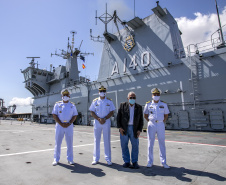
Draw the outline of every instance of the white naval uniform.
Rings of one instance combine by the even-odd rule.
[[[111,151],[110,136],[110,132],[111,122],[108,118],[104,124],[100,124],[98,120],[95,119],[94,124],[94,146],[93,157],[93,161],[99,161],[100,157],[100,148],[101,134],[103,129],[103,135],[105,154],[105,160],[107,161],[111,161]],[[115,110],[115,107],[112,101],[105,97],[106,98],[102,100],[99,96],[99,98],[94,99],[89,109],[91,111],[95,113],[99,118],[103,118],[107,116],[110,112]]]
[[[67,145],[67,160],[69,161],[73,161],[73,123],[69,126],[67,128],[63,128],[59,123],[56,123],[55,130],[55,144],[54,159],[57,163],[60,160],[61,146],[62,141],[65,134],[65,137]],[[53,114],[57,115],[61,122],[64,123],[69,123],[72,117],[78,115],[77,110],[75,105],[70,102],[66,103],[62,102],[64,101],[60,101],[55,103],[52,113]]]
[[[147,102],[144,109],[144,114],[148,114],[148,120],[149,118],[148,126],[148,130],[147,134],[148,140],[148,163],[154,164],[153,163],[153,150],[155,138],[155,134],[157,133],[158,140],[159,144],[160,160],[160,161],[162,164],[166,164],[166,158],[165,139],[165,126],[163,121],[164,119],[164,114],[170,114],[167,104],[161,101],[157,102],[159,103],[154,103],[154,101],[150,102]]]

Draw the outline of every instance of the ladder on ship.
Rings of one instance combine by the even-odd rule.
[[[193,92],[191,94],[193,97],[193,109],[199,109],[200,105],[199,100],[200,102],[199,95],[200,95],[198,83],[199,79],[199,75],[201,72],[201,68],[197,61],[196,62],[196,58],[191,56],[191,48],[190,46],[192,45],[189,45],[188,48],[188,59],[190,64],[191,76],[192,89]]]
[[[190,65],[191,75],[191,79],[190,79],[192,87],[192,91],[191,95],[193,96],[193,116],[191,117],[191,121],[193,122],[195,127],[197,130],[201,130],[203,128],[201,127],[205,127],[208,125],[207,120],[205,117],[205,112],[200,106],[200,94],[201,96],[199,85],[199,81],[200,77],[202,74],[202,68],[201,63],[197,57],[195,56],[191,56],[191,45],[189,45],[188,48],[188,58]],[[198,48],[196,47],[198,46],[194,45],[196,49]]]

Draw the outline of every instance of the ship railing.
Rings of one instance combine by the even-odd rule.
[[[223,41],[221,38],[220,33],[220,29],[216,30],[211,36],[212,47],[215,49],[217,49],[217,48],[219,45],[219,43],[225,45],[226,31],[226,24],[221,27],[222,28],[223,36]],[[217,42],[216,39],[212,39],[215,34],[216,36],[216,33],[218,33]]]
[[[192,56],[196,54],[199,54],[210,51],[214,51],[214,50],[218,49],[219,46],[222,45],[222,39],[220,37],[220,31],[219,29],[213,33],[210,40],[208,40],[194,44],[191,44],[186,47],[177,49],[175,52],[179,53],[179,58],[182,58]],[[226,38],[226,24],[222,26],[224,41]],[[225,45],[225,40],[223,44]],[[218,36],[215,35],[218,34]]]

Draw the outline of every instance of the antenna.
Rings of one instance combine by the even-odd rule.
[[[97,26],[97,17],[98,19],[97,14],[97,9],[96,11],[96,17],[95,15],[96,23],[95,23]]]
[[[90,36],[91,40],[93,40],[95,42],[100,42],[104,43],[104,37],[100,37],[99,35],[96,37],[92,35],[92,29],[90,29]]]
[[[102,21],[105,25],[105,32],[107,32],[107,24],[114,18],[109,14],[107,12],[107,2],[106,5],[106,12],[100,16],[98,18],[97,15],[97,10],[96,13],[96,18],[95,16],[97,22],[97,18]]]
[[[53,65],[51,63],[50,66],[50,72],[52,72]]]
[[[134,19],[135,17],[135,0],[134,1]]]
[[[25,57],[27,58],[31,58],[31,62],[29,63],[30,65],[30,67],[35,67],[36,62],[35,64],[34,60],[35,62],[35,58],[41,58],[39,57]],[[38,66],[37,67],[38,69]]]
[[[70,33],[72,34],[72,38],[71,51],[73,54],[74,42],[74,35],[78,33],[77,32],[72,30]]]
[[[51,54],[51,58],[54,55],[61,57],[64,59],[74,58],[75,57],[79,57],[81,56],[80,51],[81,46],[83,42],[83,39],[80,44],[79,49],[78,48],[74,48],[74,40],[75,34],[78,34],[76,33],[78,32],[74,31],[69,32],[72,34],[72,39],[71,46],[69,40],[70,40],[68,36],[68,38],[67,51],[66,51],[62,49],[58,49],[62,52],[58,53],[57,54],[57,49],[54,54],[52,52]],[[95,55],[92,53],[82,53],[84,55],[88,55],[90,54]],[[54,68],[53,66],[52,65],[51,69],[52,67],[54,72]]]
[[[116,26],[119,33],[119,35],[121,38],[119,30],[117,23],[118,20],[126,30],[130,33],[131,33],[131,32],[127,26],[126,27],[126,22],[121,21],[117,15],[115,9],[113,16],[110,15],[107,11],[107,2],[106,5],[106,9],[105,13],[98,17],[97,14],[97,10],[96,13],[96,25],[97,23],[97,18],[102,21],[105,25],[105,30],[103,36],[104,34],[104,36],[107,40],[109,42],[116,40],[117,38],[116,36],[112,34],[107,31],[107,25],[110,21],[114,20],[114,22]],[[93,37],[92,34],[92,29],[90,29],[90,34],[91,40],[99,42],[104,42],[102,38],[100,36],[96,37]]]
[[[83,40],[82,40],[78,49],[79,50],[80,50]]]
[[[217,47],[221,48],[219,47],[225,47],[225,42],[224,41],[222,29],[220,19],[219,12],[218,11],[217,0],[215,0],[217,13],[219,26],[219,30],[221,39],[221,44]]]

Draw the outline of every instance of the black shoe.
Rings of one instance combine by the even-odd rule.
[[[135,162],[134,164],[133,162],[132,168],[137,169],[139,168],[139,166],[137,162]]]
[[[130,163],[125,163],[124,162],[123,167],[126,168],[130,167]]]

